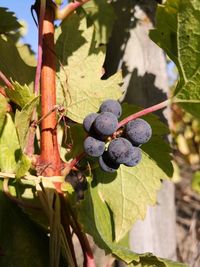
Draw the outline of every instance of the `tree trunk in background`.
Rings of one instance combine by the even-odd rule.
[[[118,16],[108,48],[108,51],[104,67],[106,72],[105,77],[108,77],[119,69],[123,69],[125,95],[123,101],[143,107],[147,107],[160,102],[167,98],[168,84],[166,61],[165,57],[161,49],[152,42],[148,36],[149,31],[153,26],[156,7],[155,1],[149,0],[137,1],[126,0],[113,3]],[[144,221],[138,221],[133,227],[130,234],[130,248],[135,252],[141,253],[146,252],[151,252],[158,256],[172,259],[176,259],[176,245],[175,222],[174,184],[165,181],[158,196],[157,206],[148,208],[147,216]],[[157,113],[163,121],[166,121],[161,110]]]

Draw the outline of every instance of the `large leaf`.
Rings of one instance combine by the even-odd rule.
[[[3,38],[1,36],[0,39],[0,59],[1,57],[0,64],[0,69],[8,79],[12,78],[14,81],[18,81],[21,84],[25,84],[29,85],[34,83],[33,82],[35,74],[35,66],[29,64],[30,60],[27,60],[28,56],[29,57],[33,58],[34,57],[30,50],[31,49],[28,49],[26,45],[20,46],[16,45],[14,41],[10,38],[7,36]],[[20,48],[20,52],[19,53],[18,47]]]
[[[30,101],[23,107],[21,111],[17,111],[15,117],[15,124],[17,131],[17,132],[22,150],[24,149],[26,144],[29,130],[32,114],[34,109],[38,102],[39,98],[40,97],[35,97],[34,99]]]
[[[12,82],[13,88],[13,89],[6,88],[6,93],[9,98],[20,107],[22,108],[30,102],[35,98],[35,96],[28,86],[26,84],[23,86],[16,81],[17,82]]]
[[[105,55],[103,49],[94,49],[95,44],[93,38],[93,26],[87,28],[86,22],[85,18],[79,21],[79,16],[75,15],[68,18],[67,23],[61,25],[62,29],[62,36],[59,37],[60,29],[57,30],[56,38],[59,42],[57,54],[61,56],[61,61],[62,65],[58,73],[57,92],[58,90],[57,97],[58,103],[64,105],[66,109],[67,116],[74,121],[81,123],[86,115],[91,112],[97,111],[101,102],[107,98],[118,99],[121,95],[121,91],[119,85],[121,82],[121,73],[118,73],[112,76],[107,80],[101,80],[102,73],[102,67]],[[73,34],[75,37],[77,32],[76,42],[74,46],[79,48],[74,52],[67,42],[69,34],[76,25],[73,24],[80,25],[76,32],[75,30]],[[60,51],[65,51],[62,56]],[[80,35],[81,31],[83,35]]]
[[[112,27],[114,22],[115,16],[114,12],[113,7],[111,4],[104,0],[93,0],[88,2],[83,6],[83,8],[87,15],[88,25],[94,25],[95,33],[95,40],[97,43],[97,45],[103,44],[107,44],[110,36],[111,35]]]
[[[99,195],[95,181],[91,182],[91,178],[88,178],[89,182],[89,187],[85,195],[84,200],[80,204],[78,208],[78,218],[84,229],[84,231],[91,235],[93,237],[96,244],[103,249],[108,253],[112,253],[116,257],[122,260],[130,266],[147,267],[186,267],[186,265],[177,263],[156,257],[149,253],[143,254],[137,254],[131,251],[126,247],[122,246],[122,244],[113,241],[113,230],[112,211]]]
[[[117,172],[117,174],[106,174],[98,168],[95,172],[95,178],[98,182],[99,192],[103,198],[109,206],[112,211],[115,228],[115,240],[118,241],[123,238],[130,229],[134,222],[139,219],[144,219],[145,215],[146,215],[147,205],[154,205],[156,202],[156,193],[160,188],[161,184],[160,179],[166,179],[167,175],[161,170],[154,160],[150,159],[147,154],[143,152],[142,157],[142,161],[136,166],[132,168],[128,167],[122,165]]]
[[[12,173],[15,172],[16,166],[21,154],[20,149],[18,138],[14,124],[10,115],[11,114],[7,114],[6,117],[6,121],[2,132],[0,136],[0,170],[4,172]]]
[[[200,110],[200,62],[199,51],[200,41],[199,37],[200,33],[200,6],[198,1],[194,0],[187,0],[182,1],[178,0],[167,0],[164,5],[158,5],[156,29],[151,31],[150,34],[151,39],[161,47],[175,63],[179,71],[180,79],[175,92],[176,96],[175,101],[181,103],[182,107],[199,118]]]
[[[0,7],[0,34],[5,33],[19,29],[21,26],[19,22],[17,20],[14,13],[7,10],[9,9]]]
[[[4,96],[0,94],[0,134],[1,136],[1,132],[5,121],[5,117],[7,108],[7,102]]]
[[[49,248],[48,236],[37,227],[20,211],[18,207],[12,204],[11,201],[6,198],[2,191],[0,191],[0,201],[1,205],[0,214],[0,240],[1,250],[2,254],[0,258],[0,266],[19,267],[40,267],[49,266],[49,256],[48,254]],[[2,181],[1,183],[1,189],[2,187]]]

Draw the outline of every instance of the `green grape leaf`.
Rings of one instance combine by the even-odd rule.
[[[15,125],[19,139],[20,145],[22,150],[25,148],[27,141],[31,119],[32,114],[34,109],[38,103],[39,99],[39,96],[34,98],[25,105],[23,107],[21,111],[19,111],[17,110],[15,117]]]
[[[24,154],[22,154],[18,162],[17,161],[16,172],[16,178],[20,178],[24,176],[30,168],[31,166],[31,159],[27,156]]]
[[[145,120],[151,125],[152,131],[152,137],[149,141],[149,142],[145,144],[141,147],[143,151],[149,155],[149,157],[153,159],[156,163],[167,175],[167,176],[172,177],[173,173],[173,167],[170,154],[171,150],[169,144],[164,140],[164,136],[166,139],[166,135],[169,134],[169,129],[165,124],[161,122],[157,116],[153,114],[148,114],[148,115],[141,117],[141,118]],[[122,115],[122,119],[141,110],[141,109],[134,105],[124,104],[122,106],[123,113]],[[158,151],[162,151],[162,153],[157,153]]]
[[[103,249],[108,253],[112,253],[116,256],[128,263],[134,260],[139,261],[139,257],[128,249],[124,247],[120,244],[113,242],[113,231],[114,227],[112,219],[111,212],[108,206],[99,195],[97,186],[93,180],[91,183],[91,177],[88,177],[88,190],[85,192],[83,201],[81,201],[78,207],[78,217],[79,221],[83,226],[85,231],[92,236],[95,242],[99,247]]]
[[[0,94],[0,134],[1,136],[1,132],[5,121],[5,117],[7,109],[7,102],[4,96]]]
[[[104,63],[105,54],[103,49],[95,49],[94,45],[95,45],[93,38],[93,26],[87,28],[86,22],[85,18],[80,21],[79,16],[75,15],[68,19],[66,24],[61,24],[63,37],[58,35],[60,30],[57,30],[57,39],[59,42],[57,54],[60,55],[61,51],[65,51],[60,60],[62,64],[57,74],[58,77],[57,82],[57,98],[58,104],[64,105],[66,108],[66,114],[70,119],[81,124],[84,118],[88,113],[97,111],[102,101],[109,98],[115,99],[119,99],[122,93],[119,85],[122,80],[121,73],[117,73],[106,80],[101,80],[103,61]],[[72,49],[66,41],[70,37],[67,37],[74,27],[74,23],[79,26],[76,39],[75,47],[79,46],[76,51],[72,51]],[[76,37],[76,31],[72,34]],[[77,39],[79,35],[81,39]],[[80,32],[83,34],[80,36]]]
[[[132,261],[134,262],[131,263],[127,265],[131,267],[137,266],[135,267],[188,267],[188,265],[180,263],[165,259],[159,258],[149,253],[145,253],[147,254],[137,254],[141,257],[140,258],[139,262]]]
[[[27,45],[16,45],[14,41],[9,37],[7,36],[3,38],[1,35],[0,40],[0,59],[1,57],[0,64],[0,71],[2,71],[5,76],[9,79],[11,78],[12,80],[17,81],[21,84],[33,85],[33,83],[35,75],[35,65],[30,64],[30,62],[35,62],[33,53],[30,50]],[[29,59],[27,58],[31,58],[31,60]]]
[[[15,18],[15,13],[9,11],[7,10],[9,9],[0,7],[0,34],[7,33],[7,32],[14,31],[20,28],[21,26],[19,22],[18,23],[16,16]]]
[[[105,203],[104,204],[99,196],[98,191],[98,190],[96,185],[91,184],[90,177],[89,179],[88,190],[86,191],[84,195],[84,199],[80,204],[78,207],[78,215],[80,223],[84,226],[84,230],[93,237],[96,244],[108,252],[110,251],[110,249],[108,245],[109,242],[112,242],[112,226],[110,218],[110,214],[108,208]]]
[[[21,153],[19,142],[14,123],[13,122],[10,114],[6,114],[6,121],[2,132],[0,136],[0,170],[3,172],[14,173],[16,169],[17,163],[20,157]]]
[[[2,191],[2,182],[0,182],[1,191],[0,192],[0,201],[1,205],[0,214],[0,245],[1,243],[0,251],[4,254],[0,258],[0,266],[4,266],[37,267],[49,266],[49,257],[48,253],[49,249],[49,243],[48,238],[45,232],[43,232],[34,224],[28,218],[22,211],[7,198]]]
[[[176,89],[174,101],[180,103],[182,107],[194,115],[199,117],[200,111],[200,67],[199,48],[200,40],[199,42],[200,28],[200,4],[195,0],[182,1],[178,0],[175,1],[171,0],[167,0],[164,5],[159,5],[157,11],[156,24],[156,28],[150,32],[151,39],[161,47],[175,63],[179,71],[180,79]]]
[[[110,36],[115,18],[115,15],[113,7],[111,4],[104,0],[94,0],[87,2],[83,7],[84,11],[85,11],[88,23],[88,25],[94,25],[94,30],[95,40],[98,46],[101,44],[107,44]]]
[[[12,82],[12,84],[14,88],[13,90],[9,88],[6,88],[6,93],[7,95],[10,99],[12,101],[22,108],[31,101],[35,98],[35,96],[31,91],[29,87],[25,84],[24,86],[20,85],[16,80],[16,82]]]
[[[112,217],[112,210],[108,206],[101,196],[98,191],[98,186],[95,179],[91,183],[91,177],[88,177],[88,189],[84,195],[84,200],[79,203],[78,208],[78,219],[83,227],[85,232],[91,235],[98,246],[106,251],[106,253],[111,253],[119,259],[124,261],[128,266],[149,267],[186,267],[186,265],[155,257],[151,253],[139,254],[133,252],[121,242],[116,243],[113,239],[113,229],[114,229]]]
[[[156,193],[160,188],[161,184],[160,180],[168,178],[166,174],[159,167],[155,161],[150,158],[147,154],[143,152],[142,157],[142,161],[136,166],[131,168],[121,165],[119,169],[116,174],[106,174],[98,168],[94,171],[94,176],[98,183],[99,192],[103,199],[109,206],[112,211],[115,228],[115,240],[118,241],[123,238],[130,229],[134,222],[139,219],[144,219],[146,213],[147,205],[155,205],[156,201]]]

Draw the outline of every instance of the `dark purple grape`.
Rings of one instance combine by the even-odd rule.
[[[132,144],[137,146],[138,145],[148,142],[152,135],[152,131],[151,127],[145,120],[141,119],[137,119],[127,123],[125,130],[126,137],[130,140]]]
[[[111,141],[108,147],[108,153],[110,158],[115,162],[119,164],[123,163],[123,164],[128,162],[131,160],[131,156],[134,152],[134,148],[130,142],[127,139],[120,137]]]
[[[97,118],[95,120],[93,125],[95,130],[97,134],[104,136],[108,136],[113,134],[117,129],[118,123],[118,121],[115,115],[109,112],[104,112],[100,114],[99,114]]]
[[[138,147],[134,147],[134,150],[131,156],[131,160],[128,162],[123,165],[125,165],[129,167],[131,167],[135,166],[141,161],[142,155],[141,149]]]
[[[99,165],[102,170],[106,172],[112,173],[116,171],[119,167],[121,165],[117,163],[112,161],[109,156],[107,151],[105,151],[102,156],[99,157]]]
[[[105,143],[102,141],[98,140],[91,136],[88,136],[84,141],[84,151],[90,156],[94,157],[98,157],[102,155],[105,149]]]
[[[113,113],[118,119],[121,116],[122,110],[121,106],[118,101],[110,99],[109,99],[105,101],[101,104],[100,108],[100,112],[109,112]]]
[[[92,125],[94,121],[97,117],[99,114],[95,113],[91,113],[87,115],[83,121],[83,127],[86,132],[89,133],[91,129]]]

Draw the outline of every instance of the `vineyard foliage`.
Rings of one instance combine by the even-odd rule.
[[[60,205],[52,182],[55,178],[62,182],[62,190],[68,194],[70,203],[84,231],[92,236],[96,244],[107,252],[124,261],[130,266],[146,267],[147,266],[180,267],[185,265],[158,258],[150,254],[136,254],[120,243],[130,230],[134,222],[145,217],[147,206],[156,204],[156,195],[161,186],[162,180],[171,178],[173,173],[169,146],[163,137],[169,133],[167,128],[154,114],[143,116],[152,128],[152,137],[150,141],[142,146],[142,160],[137,166],[132,168],[121,166],[117,172],[112,174],[103,172],[98,166],[96,160],[86,157],[80,162],[80,166],[84,171],[88,181],[88,188],[85,192],[84,200],[75,202],[75,192],[65,180],[65,176],[44,178],[38,175],[34,167],[33,160],[35,156],[29,157],[26,152],[29,140],[33,112],[37,112],[38,118],[41,118],[40,96],[35,96],[33,89],[37,62],[33,53],[28,45],[19,43],[18,38],[21,26],[14,14],[5,8],[0,8],[0,70],[9,80],[12,85],[8,88],[1,79],[0,85],[5,91],[7,98],[0,94],[0,173],[1,179],[0,206],[0,247],[5,255],[0,258],[0,266],[12,266],[13,262],[22,267],[32,266],[36,267],[49,266],[49,261],[55,260],[58,267],[60,249],[64,259],[70,263],[71,259],[59,213]],[[103,0],[99,1],[91,0],[80,8],[77,13],[72,14],[60,23],[55,30],[55,55],[57,63],[56,72],[57,104],[65,110],[62,114],[69,124],[58,115],[61,122],[57,129],[58,133],[61,158],[66,164],[83,152],[83,142],[86,136],[81,124],[86,116],[92,112],[97,112],[101,103],[107,99],[119,99],[123,95],[122,84],[122,75],[120,71],[105,80],[101,79],[103,72],[102,67],[105,57],[106,49],[105,45],[111,33],[113,23],[116,18],[112,5]],[[168,55],[175,63],[179,71],[179,81],[171,100],[179,104],[194,115],[199,117],[200,111],[199,105],[200,99],[200,64],[199,57],[200,5],[197,0],[179,1],[167,0],[164,5],[158,5],[155,29],[151,31],[150,36]],[[138,111],[140,107],[122,104],[122,119]],[[39,155],[40,137],[38,126],[36,133],[34,153]],[[4,196],[3,191],[9,196],[15,199],[21,208],[16,207]],[[50,239],[46,237],[49,230],[47,218],[51,229]],[[45,188],[44,192],[45,197],[41,199],[41,191]],[[50,241],[50,253],[47,252]],[[38,208],[32,210],[31,205]],[[42,207],[46,212],[41,212]],[[12,107],[9,111],[8,106]]]

